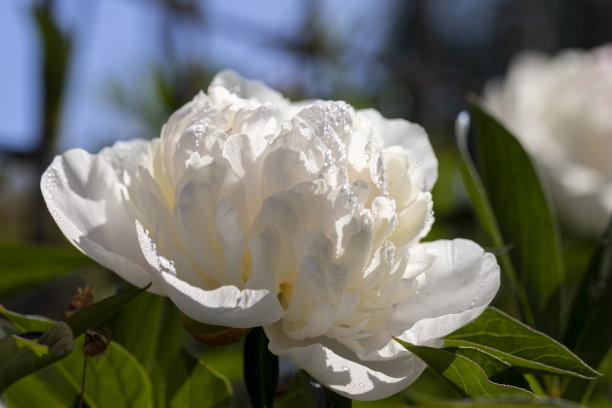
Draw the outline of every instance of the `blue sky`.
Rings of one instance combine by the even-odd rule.
[[[75,34],[74,52],[58,146],[59,151],[74,147],[94,150],[117,139],[127,139],[141,135],[142,128],[112,106],[107,95],[109,80],[132,86],[153,61],[160,61],[159,32],[162,16],[160,9],[143,0],[57,0],[57,18],[63,29]],[[265,45],[265,35],[291,36],[299,25],[304,2],[300,0],[259,0],[256,7],[249,0],[231,1],[214,0],[205,2],[204,12],[206,24],[202,27],[189,26],[180,29],[180,53],[201,60],[216,69],[231,68],[246,76],[263,80],[273,86],[282,86],[301,63]],[[39,83],[38,74],[38,47],[37,34],[28,13],[32,0],[2,0],[0,4],[0,129],[0,148],[25,149],[36,142],[39,116],[37,108]],[[328,31],[328,37],[341,43],[349,36],[360,39],[360,47],[375,48],[384,34],[380,22],[385,20],[389,7],[379,7],[394,0],[386,0],[373,7],[373,3],[364,0],[351,2],[350,9],[343,0],[322,1],[321,21]],[[358,25],[359,32],[349,33]]]

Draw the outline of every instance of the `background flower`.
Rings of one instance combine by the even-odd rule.
[[[170,117],[158,140],[120,142],[94,156],[77,148],[55,158],[40,183],[48,208],[65,235],[83,252],[137,286],[153,282],[150,291],[170,297],[181,311],[200,322],[241,328],[264,326],[273,353],[287,358],[335,391],[359,399],[379,399],[397,392],[415,380],[426,366],[391,339],[392,335],[415,344],[440,346],[440,338],[477,317],[493,298],[499,285],[499,270],[494,257],[469,240],[419,242],[433,224],[431,190],[437,175],[437,162],[423,128],[402,120],[387,120],[374,110],[356,111],[344,102],[312,100],[293,104],[260,83],[246,81],[229,71],[214,78],[207,94],[201,93]]]
[[[515,60],[503,82],[490,82],[483,93],[488,108],[516,135],[543,170],[545,179],[551,188],[556,205],[565,222],[577,232],[594,236],[603,230],[612,211],[612,161],[610,157],[612,150],[612,46],[605,46],[589,52],[574,50],[564,52],[553,58],[534,53],[525,53]]]

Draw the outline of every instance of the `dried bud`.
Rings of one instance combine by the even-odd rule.
[[[102,334],[94,331],[87,331],[85,334],[85,343],[83,349],[87,356],[96,356],[98,357],[103,354],[108,356],[107,349],[111,341],[111,332],[108,327],[104,327]]]
[[[87,285],[83,288],[79,287],[77,289],[77,294],[70,300],[69,305],[69,309],[66,313],[66,317],[69,317],[75,313],[94,303],[94,287]]]

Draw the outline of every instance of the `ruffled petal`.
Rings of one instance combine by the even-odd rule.
[[[217,74],[214,78],[209,87],[209,93],[212,88],[219,87],[224,88],[242,98],[247,99],[253,99],[261,103],[269,102],[276,107],[287,107],[289,103],[281,94],[268,87],[260,81],[248,80],[241,77],[233,71],[229,70],[225,70]]]
[[[413,355],[405,350],[400,350],[395,358],[383,361],[361,361],[355,353],[334,340],[327,337],[319,337],[311,340],[295,341],[289,338],[284,332],[280,323],[263,327],[270,341],[269,348],[272,353],[285,358],[306,371],[320,383],[340,394],[352,399],[367,401],[385,398],[402,390],[416,380],[425,368],[425,364]]]
[[[131,203],[126,193],[124,184],[120,179],[124,172],[131,172],[138,156],[146,147],[146,142],[136,140],[128,143],[117,143],[111,148],[104,149],[100,155],[92,155],[81,149],[74,149],[54,158],[52,163],[42,176],[41,183],[42,193],[51,214],[63,233],[77,248],[103,266],[112,270],[129,282],[137,286],[143,287],[151,282],[151,277],[147,271],[147,264],[141,252],[134,226],[133,212],[130,212]],[[159,294],[164,294],[162,289],[154,284],[149,290]]]
[[[372,109],[365,109],[357,112],[367,117],[371,121],[373,126],[380,134],[385,148],[397,145],[402,147],[412,152],[417,159],[424,172],[425,178],[425,186],[428,191],[432,189],[437,177],[437,160],[426,133],[424,129],[420,126],[402,119],[386,119],[378,112]]]
[[[434,263],[422,274],[424,278],[418,291],[406,300],[397,305],[391,323],[394,328],[409,329],[399,337],[415,344],[423,344],[433,339],[442,337],[465,325],[478,316],[493,299],[499,287],[500,279],[499,267],[493,254],[487,253],[477,244],[469,240],[457,239],[450,241],[443,240],[421,244],[428,252],[437,254]]]
[[[136,220],[136,228],[141,248],[157,284],[161,285],[174,304],[184,313],[193,319],[208,324],[239,328],[248,328],[272,324],[282,317],[282,308],[274,293],[267,290],[240,289],[232,285],[225,285],[213,290],[205,290],[191,284],[177,277],[177,272],[172,261],[158,255],[155,244],[140,222]]]

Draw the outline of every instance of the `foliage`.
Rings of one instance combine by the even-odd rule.
[[[441,349],[397,341],[429,365],[423,374],[409,389],[374,405],[386,407],[408,404],[437,407],[505,406],[509,407],[572,406],[580,404],[609,407],[610,380],[601,374],[610,374],[612,327],[608,324],[612,295],[612,224],[596,245],[589,267],[581,273],[572,271],[573,276],[583,275],[574,289],[565,277],[560,234],[543,188],[529,158],[515,138],[472,99],[470,114],[459,117],[458,138],[463,180],[481,226],[498,255],[505,279],[497,308],[489,307],[475,321],[446,337]],[[1,306],[3,338],[0,342],[0,390],[8,407],[53,406],[75,406],[81,397],[89,407],[213,407],[241,404],[248,398],[255,407],[274,406],[286,407],[351,406],[353,402],[326,389],[303,372],[282,373],[277,357],[268,352],[266,335],[261,328],[236,333],[220,327],[206,327],[180,315],[168,300],[134,287],[83,308],[62,321],[18,313]],[[4,262],[0,270],[0,294],[7,294],[62,277],[90,262],[75,250],[4,244],[0,248]],[[216,359],[205,360],[215,350],[183,335],[188,332],[201,341],[243,341],[245,394],[232,373],[231,382],[222,374],[232,372]],[[84,349],[85,342],[98,336],[96,357],[88,357]],[[571,299],[567,294],[571,288],[575,294]],[[278,387],[287,378],[294,380]]]

